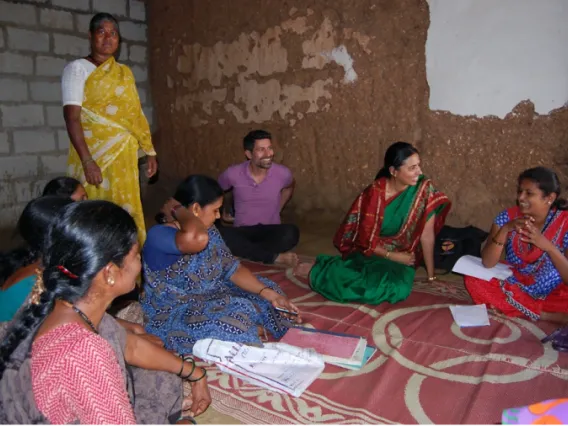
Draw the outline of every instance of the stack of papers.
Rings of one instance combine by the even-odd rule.
[[[325,367],[322,357],[313,350],[299,348],[280,343],[267,343],[261,348],[242,344],[211,339],[201,339],[195,343],[193,350],[194,355],[206,361],[215,363],[220,370],[257,386],[298,397],[316,380]]]
[[[311,348],[321,355],[326,363],[353,370],[357,370],[363,367],[373,355],[376,351],[376,348],[367,345],[367,340],[360,336],[315,329],[304,327],[291,327],[281,340],[280,342],[302,348]]]

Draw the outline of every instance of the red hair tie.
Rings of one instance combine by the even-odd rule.
[[[68,270],[68,269],[61,265],[57,265],[57,269],[63,273],[65,275],[72,279],[76,279],[79,277]]]

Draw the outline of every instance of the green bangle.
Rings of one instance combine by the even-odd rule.
[[[181,357],[180,357],[182,361],[181,366],[181,368],[178,374],[177,375],[178,377],[182,377],[181,376],[183,372],[185,362],[183,358]]]
[[[192,375],[195,370],[196,366],[195,362],[192,358],[183,356],[179,356],[182,358],[182,370],[178,376],[185,380],[188,379]],[[192,364],[192,368],[190,372],[186,376],[182,376],[181,374],[183,371],[183,367],[185,363],[185,362],[190,361]]]
[[[197,382],[206,377],[207,373],[207,371],[204,367],[203,369],[203,373],[199,378],[195,379],[188,379],[189,382]]]

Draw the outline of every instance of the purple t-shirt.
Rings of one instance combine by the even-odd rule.
[[[235,217],[234,226],[251,226],[259,224],[281,224],[280,213],[281,190],[291,185],[293,181],[292,173],[287,167],[274,163],[268,170],[265,178],[260,184],[256,183],[250,174],[249,161],[247,161],[230,167],[221,174],[218,181],[224,191],[233,190],[233,195],[235,211]]]

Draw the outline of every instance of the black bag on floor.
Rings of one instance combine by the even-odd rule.
[[[455,264],[459,258],[465,255],[480,256],[482,243],[487,239],[488,233],[476,227],[472,226],[461,228],[457,228],[449,226],[444,226],[439,233],[436,238],[434,250],[434,262],[436,270],[442,270],[444,274],[450,273]]]

